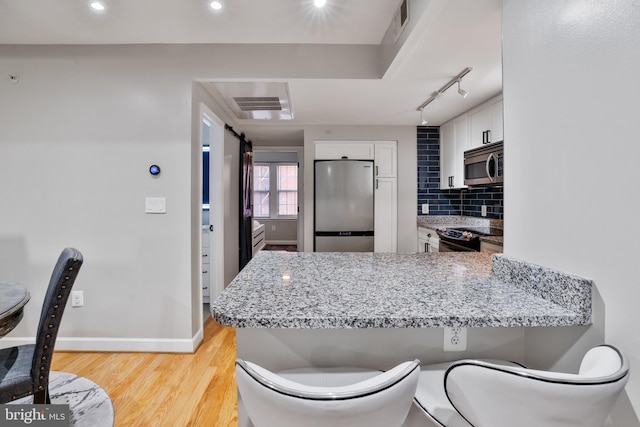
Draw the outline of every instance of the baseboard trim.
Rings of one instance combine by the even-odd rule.
[[[202,326],[195,335],[190,339],[134,338],[109,338],[87,337],[82,338],[66,337],[58,337],[56,341],[55,351],[84,351],[107,352],[141,352],[164,353],[194,353],[203,340],[204,332]],[[3,337],[0,348],[10,347],[14,346],[34,343],[34,338],[24,337]]]
[[[266,239],[265,244],[270,245],[295,245],[298,243],[297,240],[267,240]]]

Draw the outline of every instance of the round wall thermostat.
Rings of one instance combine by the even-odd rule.
[[[160,174],[160,167],[156,165],[151,165],[149,169],[150,174],[155,176],[156,175]]]

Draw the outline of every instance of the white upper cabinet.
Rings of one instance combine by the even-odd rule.
[[[440,189],[464,188],[464,153],[469,147],[469,116],[465,114],[440,127]]]
[[[469,113],[470,127],[470,148],[478,147],[486,143],[490,142],[491,132],[490,130],[492,121],[492,115],[489,107],[484,106],[481,108],[473,111]]]
[[[464,151],[478,147],[484,143],[495,142],[503,140],[503,105],[502,94],[444,124],[440,128],[440,189],[450,189],[467,188],[464,184]]]
[[[472,110],[468,113],[470,121],[470,143],[469,148],[475,148],[487,143],[495,142],[503,140],[503,101],[501,95]]]
[[[315,141],[315,160],[331,160],[344,158],[360,160],[374,160],[374,145],[373,141]]]
[[[375,141],[375,174],[377,178],[392,177],[397,177],[397,141]]]
[[[492,112],[492,142],[502,141],[504,139],[503,128],[503,100],[501,96],[500,98],[494,101],[491,108]]]

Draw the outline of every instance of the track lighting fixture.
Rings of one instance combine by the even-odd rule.
[[[464,98],[466,98],[468,96],[469,92],[465,90],[460,87],[460,80],[459,78],[457,82],[458,86],[458,93]]]
[[[421,112],[422,117],[422,111],[425,107],[436,99],[442,96],[442,94],[452,86],[458,82],[458,93],[465,98],[468,94],[468,92],[460,88],[460,82],[462,78],[471,71],[472,71],[472,67],[467,67],[456,76],[453,78],[446,84],[438,90],[431,95],[427,100],[417,107],[417,110]]]
[[[423,113],[423,109],[420,109],[420,111],[421,125],[424,126],[428,124],[428,121],[424,118]]]

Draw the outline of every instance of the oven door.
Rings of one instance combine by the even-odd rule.
[[[440,238],[439,247],[439,252],[477,252],[476,250],[471,248],[460,245]]]

